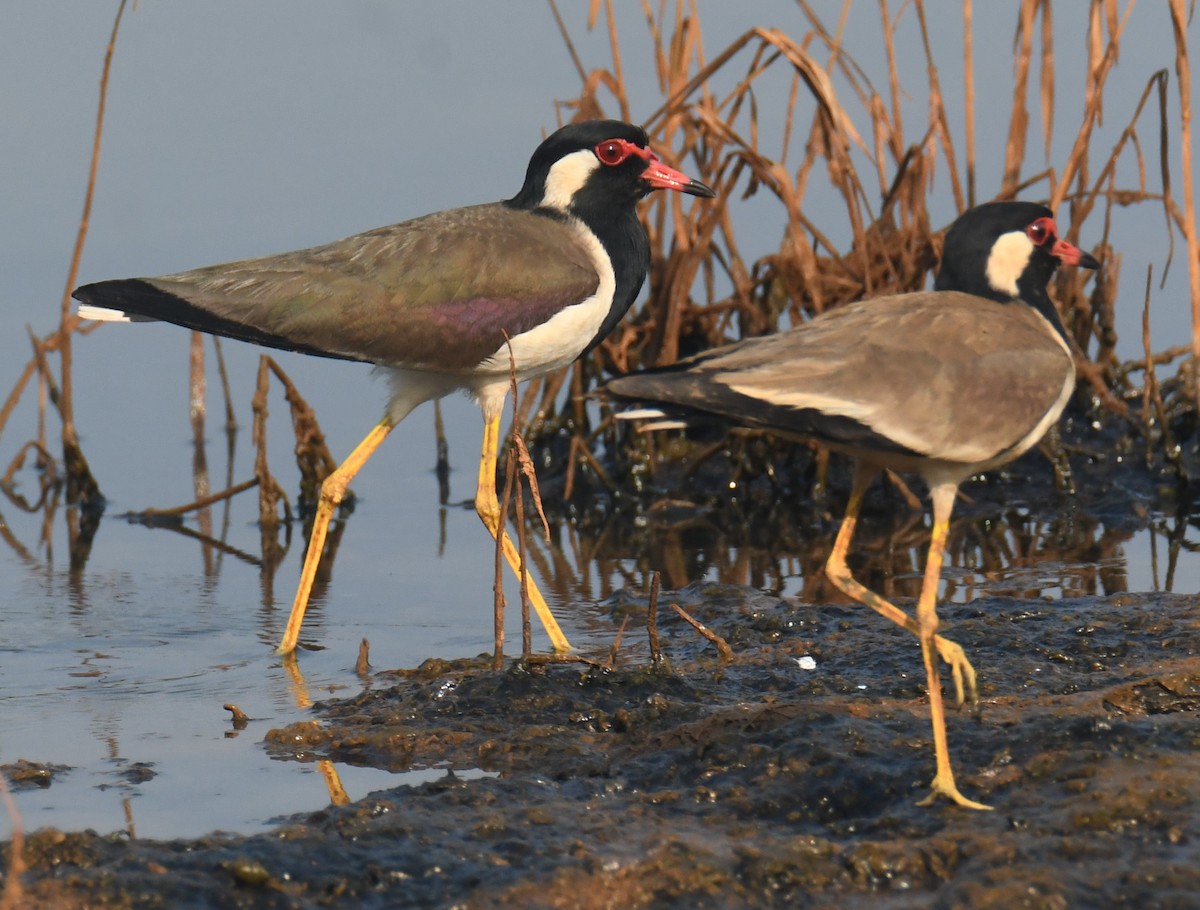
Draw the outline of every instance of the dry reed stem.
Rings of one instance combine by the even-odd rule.
[[[670,603],[671,609],[699,633],[703,637],[714,645],[718,651],[721,662],[726,663],[732,662],[733,658],[732,650],[722,637],[694,618],[676,603]]]
[[[227,433],[233,433],[238,428],[234,410],[228,375],[223,355],[223,350],[220,338],[216,336],[211,336],[214,344],[214,350],[218,368],[218,375],[221,383],[222,395],[225,411],[225,428]]]
[[[923,3],[917,0],[916,6],[926,63],[927,77],[929,84],[929,129],[931,133],[936,132],[946,159],[949,177],[957,211],[964,211],[966,203],[958,175],[958,170],[948,118],[943,100],[937,69],[929,39]],[[929,152],[932,157],[932,147]]]
[[[295,453],[297,465],[301,475],[301,494],[311,502],[316,502],[323,480],[336,469],[337,463],[331,454],[315,413],[286,373],[272,357],[263,355],[266,365],[282,385],[289,407],[295,441]],[[285,509],[289,509],[285,496],[284,501]]]
[[[647,632],[651,663],[656,666],[661,665],[665,659],[661,649],[657,625],[657,615],[660,581],[661,577],[658,571],[651,572],[648,594],[647,622]]]
[[[524,499],[518,485],[517,494],[515,498],[516,522],[516,529],[518,537],[518,552],[522,567],[520,582],[522,644],[522,657],[528,657],[532,652],[532,646],[529,592],[529,579],[526,531],[525,526]],[[547,539],[550,534],[547,527]]]
[[[355,673],[361,680],[365,681],[369,679],[371,666],[369,660],[369,653],[370,647],[368,639],[365,637],[361,639],[356,660],[355,669]]]
[[[36,374],[43,377],[47,374],[39,369],[39,357],[35,353],[27,362],[0,410],[0,436],[13,410],[19,402],[30,379]],[[35,347],[45,354],[59,350],[62,336],[56,332],[35,342]],[[43,415],[45,408],[45,402],[41,400],[45,389],[39,385],[39,393],[37,442],[44,448],[44,438]]]
[[[500,525],[496,534],[494,560],[494,635],[493,670],[498,671],[503,667],[503,650],[505,637],[504,618],[506,603],[504,592],[504,574],[503,539],[506,532],[504,527],[513,491],[515,472],[515,462],[510,458],[506,464],[505,481],[500,502]]]
[[[611,671],[616,668],[623,636],[629,620],[629,615],[623,617],[622,622],[615,635],[613,641],[610,646],[607,658],[602,665],[602,668],[607,671]]]
[[[230,713],[231,717],[231,724],[235,730],[240,730],[244,729],[248,726],[249,718],[242,709],[235,704],[231,703],[224,703],[222,707]]]
[[[54,466],[53,458],[44,442],[35,439],[28,441],[19,448],[0,481],[0,488],[9,489],[14,485],[16,471],[23,469],[26,456],[31,449],[37,451],[40,457],[44,462],[52,480],[56,478],[56,470]]]
[[[1151,426],[1152,418],[1157,420],[1162,436],[1161,440],[1164,453],[1170,462],[1179,464],[1179,453],[1172,440],[1169,422],[1157,377],[1150,336],[1150,307],[1152,276],[1152,269],[1147,267],[1144,301],[1142,311],[1142,339],[1144,358],[1143,424],[1147,427]],[[1148,431],[1145,435],[1146,451],[1146,461],[1148,465],[1153,463],[1153,437]]]
[[[965,193],[959,188],[957,159],[922,4],[913,5],[920,22],[929,87],[929,125],[922,143],[904,148],[895,30],[886,1],[880,4],[893,110],[888,112],[865,83],[841,43],[847,6],[833,36],[806,3],[800,3],[814,29],[802,43],[771,29],[752,29],[737,37],[708,62],[695,58],[693,73],[685,73],[677,48],[699,44],[698,16],[687,17],[687,35],[669,35],[664,2],[657,17],[643,4],[659,67],[668,59],[676,71],[661,82],[671,93],[647,123],[665,136],[680,136],[665,125],[683,129],[682,154],[695,154],[701,177],[718,189],[720,200],[707,211],[672,209],[677,243],[671,251],[656,252],[649,304],[642,314],[623,324],[602,348],[601,357],[618,370],[673,361],[683,338],[700,332],[709,344],[727,341],[735,327],[744,336],[774,330],[784,312],[794,321],[872,290],[920,288],[940,238],[927,223],[925,200],[937,150],[945,156],[957,207],[974,202],[975,167],[973,45],[968,46],[965,59],[970,103],[966,160],[968,179]],[[1110,29],[1107,42],[1092,36],[1097,48],[1089,65],[1089,103],[1073,154],[1060,178],[1051,168],[1022,181],[1028,118],[1026,94],[1036,41],[1040,44],[1039,108],[1046,141],[1051,140],[1055,98],[1052,19],[1043,0],[1029,0],[1021,7],[1015,54],[1017,87],[1006,154],[1006,194],[1012,194],[1047,179],[1055,204],[1087,169],[1087,146],[1101,110],[1102,91],[1131,11],[1097,7],[1097,26]],[[779,117],[789,123],[795,114],[796,88],[803,82],[817,104],[803,163],[791,169],[759,147],[753,84],[781,64],[789,66],[789,102]],[[902,239],[886,240],[883,217],[869,227],[860,183],[843,151],[862,141],[839,125],[853,122],[832,91],[828,73],[835,67],[844,74],[871,118],[878,183],[887,188],[883,209],[903,231]],[[788,214],[780,251],[763,257],[750,269],[738,249],[724,198],[737,192],[737,185],[769,189]],[[803,211],[805,189],[819,156],[842,195],[853,236],[851,253],[841,253]],[[688,296],[697,276],[707,287],[721,270],[733,285],[733,295],[702,309],[691,304]],[[731,68],[742,57],[748,57],[745,73],[720,99],[712,95],[717,73]],[[653,207],[648,226],[657,251],[667,238],[664,207]],[[828,65],[817,64],[808,43],[815,36],[831,48]],[[680,2],[673,7],[676,30],[685,11],[694,12],[692,4]],[[1102,327],[1077,320],[1080,340]],[[882,159],[889,151],[896,160],[895,174],[888,175]],[[964,30],[971,32],[973,7],[964,3]],[[1077,211],[1071,227],[1074,235],[1086,211]],[[735,116],[747,118],[746,132],[733,123]],[[1128,137],[1140,155],[1135,131]],[[1147,198],[1142,178],[1138,198]],[[1113,155],[1104,171],[1112,174]]]
[[[204,496],[184,505],[162,509],[150,508],[134,512],[127,513],[124,517],[151,521],[162,518],[180,516],[192,511],[208,507],[214,504],[231,498],[260,484],[260,479],[255,477],[219,492]]]
[[[975,80],[973,26],[973,7],[972,0],[963,0],[964,62],[964,87],[965,91],[964,104],[965,151],[967,196],[967,207],[976,206],[976,150],[975,127]]]
[[[1042,0],[1040,5],[1042,18],[1042,53],[1040,65],[1041,109],[1044,141],[1044,156],[1048,161],[1051,157],[1053,133],[1054,109],[1054,89],[1055,83],[1054,72],[1053,27],[1051,15],[1051,3],[1047,0]]]
[[[1039,0],[1022,0],[1020,9],[1015,42],[1018,46],[1016,65],[1013,103],[1010,113],[1009,130],[1005,150],[1005,160],[1000,193],[1003,198],[1013,198],[1024,158],[1029,116],[1026,97],[1029,69],[1032,56],[1033,20]]]
[[[103,499],[80,446],[74,422],[71,335],[81,321],[70,312],[71,293],[75,286],[83,248],[88,230],[97,173],[109,78],[116,41],[127,0],[120,1],[106,49],[102,71],[92,153],[83,209],[60,307],[60,358],[63,394],[59,406],[64,463],[67,477],[67,502],[95,507],[102,505]]]
[[[510,359],[510,390],[513,403],[514,415],[509,437],[510,441],[509,456],[506,460],[506,498],[512,482],[510,478],[516,477],[515,496],[516,517],[515,522],[521,571],[519,581],[520,585],[522,640],[522,655],[525,659],[532,653],[529,590],[529,573],[526,547],[524,501],[520,486],[521,475],[525,478],[543,526],[546,542],[551,540],[549,524],[544,512],[532,459],[519,430],[517,372],[514,352],[508,334],[503,332]],[[505,531],[508,511],[507,497],[500,510],[500,525],[497,538],[498,545]],[[516,466],[520,467],[520,474],[516,474]],[[513,455],[518,459],[514,464]]]
[[[1129,2],[1125,14],[1116,30],[1109,33],[1109,39],[1100,58],[1093,63],[1087,86],[1088,94],[1084,111],[1084,119],[1060,177],[1051,195],[1049,205],[1055,209],[1066,196],[1070,185],[1082,171],[1082,179],[1086,182],[1085,166],[1089,147],[1094,128],[1102,113],[1103,90],[1108,76],[1116,60],[1120,40],[1135,3]]]
[[[252,430],[252,443],[255,448],[255,473],[259,491],[259,521],[262,528],[268,531],[274,530],[279,524],[278,504],[281,499],[290,516],[290,506],[282,489],[270,471],[266,451],[267,440],[266,425],[268,414],[267,405],[269,358],[263,354],[260,358],[255,391],[252,401],[252,409],[254,416]]]
[[[1192,117],[1190,64],[1187,47],[1185,0],[1170,0],[1170,13],[1176,48],[1176,70],[1180,104],[1180,145],[1183,174],[1183,194],[1185,210],[1184,234],[1187,245],[1189,269],[1189,287],[1192,323],[1193,386],[1193,402],[1200,408],[1200,239],[1197,234],[1193,176],[1192,137],[1191,127]]]

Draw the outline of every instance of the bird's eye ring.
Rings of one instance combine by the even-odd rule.
[[[594,150],[596,155],[602,163],[608,166],[617,166],[624,162],[629,156],[630,152],[629,143],[619,139],[611,139],[599,143]]]
[[[1048,218],[1040,218],[1026,227],[1026,233],[1030,240],[1036,245],[1041,246],[1052,240],[1056,237],[1056,231],[1052,220]]]

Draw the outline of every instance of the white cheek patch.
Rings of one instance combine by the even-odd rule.
[[[545,193],[541,202],[542,206],[557,209],[564,212],[568,211],[573,196],[586,182],[590,176],[601,164],[591,149],[584,149],[567,155],[556,162],[550,169],[546,180]]]
[[[1001,235],[995,242],[989,255],[986,268],[986,276],[990,286],[994,289],[1014,297],[1018,296],[1018,280],[1028,264],[1034,248],[1033,243],[1023,231],[1014,231]]]

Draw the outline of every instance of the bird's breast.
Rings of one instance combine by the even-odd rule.
[[[598,283],[594,293],[578,303],[566,306],[533,327],[512,337],[478,365],[477,372],[483,374],[508,373],[510,369],[510,351],[520,379],[563,367],[575,360],[592,342],[600,331],[612,307],[616,290],[616,281],[611,259],[595,235],[583,225],[576,223],[579,241],[586,250],[598,276]]]

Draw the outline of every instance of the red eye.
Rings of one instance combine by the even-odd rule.
[[[595,149],[595,153],[602,163],[609,166],[617,166],[626,160],[630,153],[630,144],[623,140],[613,139],[599,143]]]
[[[1041,218],[1027,226],[1026,234],[1034,244],[1040,246],[1045,244],[1056,236],[1056,232],[1054,224],[1052,220],[1048,218]]]

